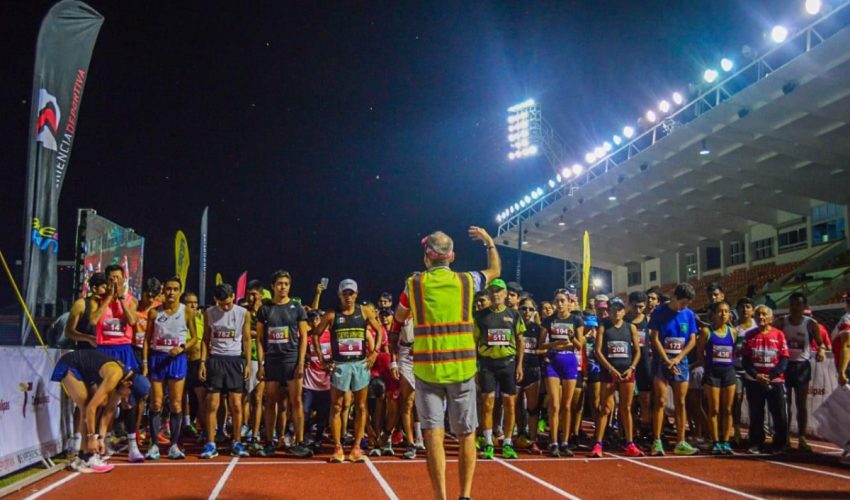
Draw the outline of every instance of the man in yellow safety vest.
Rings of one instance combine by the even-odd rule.
[[[439,230],[421,240],[424,251],[425,271],[409,277],[395,313],[394,329],[398,329],[409,317],[413,319],[414,335],[413,347],[416,409],[425,435],[428,468],[435,498],[446,499],[444,436],[444,412],[448,411],[448,421],[459,442],[459,470],[461,499],[470,497],[476,457],[474,434],[477,424],[476,391],[474,378],[476,373],[476,343],[473,333],[473,320],[472,311],[474,294],[500,275],[501,262],[492,237],[482,228],[471,226],[468,231],[470,238],[483,243],[487,250],[487,270],[472,272],[454,272],[449,267],[455,258],[452,238]]]

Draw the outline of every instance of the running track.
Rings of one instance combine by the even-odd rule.
[[[642,498],[697,497],[701,500],[718,498],[850,498],[850,469],[837,464],[838,449],[825,443],[812,443],[818,453],[810,455],[792,453],[779,457],[759,457],[740,455],[733,457],[714,457],[703,455],[692,457],[666,457],[629,459],[620,454],[607,454],[602,460],[582,457],[554,459],[521,454],[521,459],[510,461],[478,461],[473,490],[473,499],[518,498],[525,500],[556,498]],[[197,460],[197,452],[184,461],[173,462],[166,459],[137,465],[127,463],[122,455],[110,460],[117,467],[110,473],[101,475],[60,472],[9,497],[15,499],[56,498],[69,499],[130,498],[263,498],[430,499],[430,488],[424,457],[409,462],[396,457],[380,457],[363,464],[326,464],[324,455],[306,461],[284,458],[234,458],[222,456],[210,461]],[[449,498],[458,498],[456,450],[448,443],[447,481]]]

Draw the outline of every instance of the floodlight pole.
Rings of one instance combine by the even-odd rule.
[[[523,238],[522,219],[520,219],[518,229],[518,234],[519,234],[517,246],[517,255],[516,278],[516,282],[521,284],[521,268],[522,254]]]

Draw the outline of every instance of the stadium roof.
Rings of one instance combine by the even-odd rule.
[[[527,229],[524,250],[561,259],[580,260],[582,231],[591,231],[594,264],[606,267],[658,256],[707,241],[740,239],[755,222],[774,225],[795,215],[808,216],[812,206],[826,202],[847,205],[850,163],[850,28],[845,28],[822,40],[815,31],[818,43],[774,70],[764,59],[767,76],[733,93],[720,85],[696,99],[706,110],[685,123],[673,123],[674,128],[658,129],[661,138],[650,137],[652,143],[642,149],[627,147],[622,161],[601,162],[589,170],[570,196],[569,185],[551,192],[501,223],[497,243],[516,248],[519,218],[523,218],[523,232]],[[800,43],[811,43],[812,34],[804,34]],[[750,65],[761,72],[761,60]],[[710,155],[700,155],[701,149],[710,149]],[[613,188],[617,199],[609,200]],[[735,84],[730,77],[725,87]]]

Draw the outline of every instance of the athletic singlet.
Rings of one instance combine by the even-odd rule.
[[[100,370],[104,364],[112,362],[118,364],[122,370],[122,379],[126,377],[129,371],[120,361],[99,351],[93,350],[85,350],[81,351],[74,351],[61,357],[60,361],[68,366],[77,370],[86,384],[100,384],[102,381]]]
[[[568,340],[576,342],[576,331],[578,327],[583,326],[581,320],[572,315],[565,318],[558,318],[556,314],[545,320],[543,326],[547,331],[547,343]],[[550,349],[548,354],[562,354],[567,353],[575,355],[575,347],[571,347],[564,349]]]
[[[366,358],[367,343],[366,338],[366,330],[367,324],[361,308],[357,306],[354,312],[349,315],[336,311],[334,320],[330,328],[331,332],[331,348],[333,361],[338,362],[358,361]]]
[[[811,358],[810,338],[808,330],[809,324],[812,320],[809,316],[803,316],[801,323],[798,325],[792,325],[787,316],[783,320],[783,326],[782,330],[785,336],[790,355],[789,361],[794,362],[803,361],[807,361]]]
[[[641,362],[645,362],[649,360],[651,355],[650,344],[650,337],[648,327],[648,319],[646,315],[644,315],[642,321],[638,322],[633,322],[633,320],[629,320],[629,323],[634,324],[638,332],[639,348],[641,355]]]
[[[239,356],[243,355],[242,348],[243,332],[248,313],[246,309],[234,304],[229,311],[223,311],[218,305],[207,310],[207,322],[210,328],[211,336],[209,343],[210,354],[216,356]]]
[[[169,316],[165,310],[165,306],[159,306],[156,310],[156,317],[153,328],[153,333],[151,341],[151,346],[154,350],[159,351],[167,352],[174,348],[185,344],[187,341],[188,328],[185,313],[185,304],[180,304],[178,310],[173,314]]]
[[[137,322],[134,333],[133,340],[133,346],[139,348],[143,348],[147,329],[148,315],[151,309],[158,308],[161,304],[160,302],[153,302],[149,307],[143,310],[140,308],[137,312]]]
[[[734,366],[736,342],[732,333],[732,329],[729,325],[725,325],[725,335],[720,335],[711,327],[709,327],[709,336],[706,343],[704,352],[706,364],[704,369],[709,370],[715,367],[721,368]]]
[[[399,342],[409,346],[412,346],[414,340],[413,333],[413,324],[412,320],[408,319],[402,326],[399,331]]]
[[[739,371],[743,371],[743,363],[742,348],[748,331],[754,328],[758,328],[754,321],[750,327],[745,327],[741,325],[735,326],[736,334],[736,339],[734,359],[734,367]]]
[[[517,349],[517,335],[522,335],[525,329],[522,319],[516,310],[508,308],[498,311],[489,308],[475,313],[475,327],[479,335],[477,349],[480,356],[496,359],[503,359],[515,356]]]
[[[631,323],[624,321],[619,327],[615,327],[612,321],[605,326],[604,337],[604,350],[606,359],[615,369],[621,373],[630,367],[633,356],[633,349],[631,331]]]
[[[523,362],[524,366],[538,367],[540,362],[540,355],[535,352],[538,348],[538,345],[541,328],[537,323],[529,322],[526,325],[526,331],[523,336],[523,343],[524,355]]]
[[[96,329],[96,342],[99,346],[104,345],[110,346],[131,344],[133,339],[133,326],[128,323],[125,316],[125,312],[121,301],[114,300],[109,303],[98,323]],[[126,296],[124,300],[129,300]]]
[[[257,322],[263,324],[264,328],[263,346],[266,357],[293,359],[298,359],[300,340],[299,325],[307,320],[306,312],[300,304],[291,300],[284,304],[264,304],[257,313]]]

